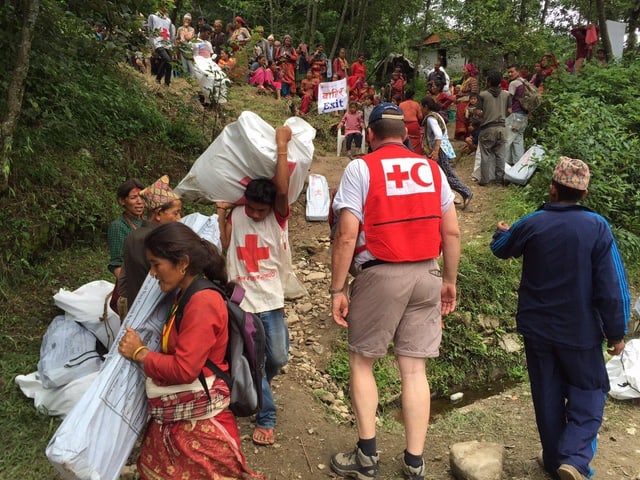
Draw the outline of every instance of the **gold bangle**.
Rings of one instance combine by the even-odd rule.
[[[280,155],[288,155],[288,152],[286,151],[278,151],[277,154]]]
[[[131,359],[134,361],[136,361],[136,357],[138,353],[139,353],[143,350],[149,348],[145,345],[141,345],[141,346],[135,349],[132,355]]]

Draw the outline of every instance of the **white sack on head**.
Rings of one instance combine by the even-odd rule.
[[[202,93],[205,98],[205,103],[212,101],[221,104],[227,103],[227,95],[229,86],[231,82],[219,66],[214,62],[213,58],[207,58],[200,56],[195,56],[193,73],[201,88]]]
[[[275,174],[277,151],[274,128],[253,112],[245,111],[239,117],[237,121],[228,125],[200,157],[196,160],[188,174],[183,178],[174,191],[187,201],[210,203],[220,201],[235,203],[242,203],[245,188],[250,180],[260,178],[273,178]],[[289,204],[295,202],[302,191],[307,173],[313,158],[314,150],[313,142],[316,132],[307,122],[298,117],[291,117],[284,123],[292,129],[292,138],[288,146],[288,157],[291,172],[289,194]]]
[[[113,283],[102,280],[86,283],[73,292],[62,288],[53,297],[55,304],[64,311],[67,320],[79,322],[94,334],[107,349],[111,347],[115,334],[120,327],[120,321],[118,315],[107,306],[106,310],[107,316],[106,322],[102,320],[105,312],[105,299],[112,292],[114,287]]]

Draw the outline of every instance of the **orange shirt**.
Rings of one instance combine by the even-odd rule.
[[[416,122],[420,123],[423,118],[423,114],[421,105],[416,101],[412,99],[403,101],[399,104],[399,108],[402,110],[404,117],[404,122]]]

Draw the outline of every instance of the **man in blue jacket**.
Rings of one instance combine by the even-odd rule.
[[[510,226],[500,221],[490,246],[494,255],[504,259],[523,256],[523,269],[519,291],[517,329],[523,336],[537,425],[543,450],[542,455],[544,467],[556,480],[582,480],[594,474],[589,464],[594,455],[609,384],[601,345],[606,337],[610,354],[618,355],[622,352],[630,313],[630,299],[625,270],[609,225],[604,218],[578,203],[586,197],[590,174],[588,166],[580,160],[562,157],[554,171],[550,188],[550,201]]]

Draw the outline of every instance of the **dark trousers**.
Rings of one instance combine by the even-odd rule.
[[[445,174],[448,182],[452,190],[460,194],[464,199],[468,198],[471,194],[471,190],[458,178],[451,166],[450,162],[442,148],[440,148],[438,154],[438,158],[437,162]]]
[[[537,425],[543,450],[544,468],[557,480],[556,471],[561,464],[570,464],[587,477],[591,477],[594,473],[589,464],[595,454],[598,432],[602,423],[606,394],[610,388],[601,345],[585,350],[574,350],[537,340],[524,338],[525,350]]]
[[[160,60],[156,76],[156,80],[159,84],[164,76],[165,85],[169,86],[171,81],[172,71],[172,60],[170,52],[164,48],[157,48],[156,52]]]
[[[351,133],[347,135],[346,136],[346,147],[348,151],[351,150],[352,143],[356,142],[355,143],[357,149],[360,149],[362,145],[362,140],[363,138],[361,133]]]

